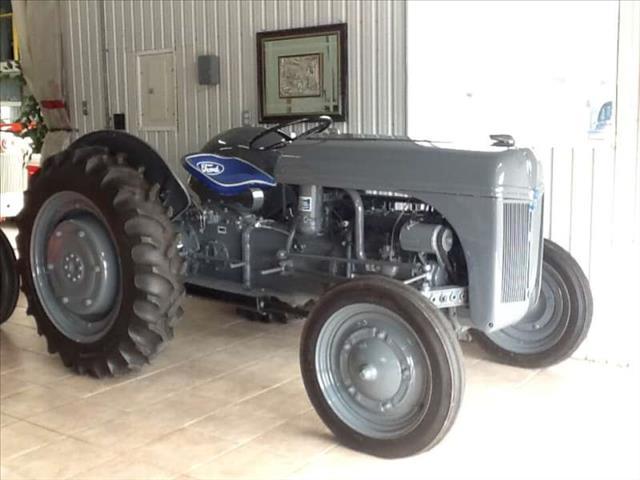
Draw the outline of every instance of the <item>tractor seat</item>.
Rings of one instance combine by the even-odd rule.
[[[230,157],[209,153],[197,153],[184,156],[183,163],[185,169],[202,184],[221,195],[231,196],[240,194],[250,188],[270,188],[276,186],[276,181],[272,176],[247,161],[237,157]]]

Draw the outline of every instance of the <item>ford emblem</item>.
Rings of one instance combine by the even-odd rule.
[[[203,174],[207,175],[216,176],[222,174],[224,170],[224,166],[219,163],[210,161],[199,162],[198,167]]]

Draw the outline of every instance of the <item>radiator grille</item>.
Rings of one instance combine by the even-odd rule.
[[[517,302],[526,300],[528,286],[530,255],[529,235],[531,227],[531,217],[528,203],[504,203],[503,208],[503,242],[502,275],[502,302]]]

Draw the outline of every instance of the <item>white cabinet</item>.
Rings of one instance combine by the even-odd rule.
[[[137,57],[138,89],[139,109],[139,128],[146,130],[172,130],[176,128],[176,89],[175,56],[174,51],[156,51],[138,52]]]

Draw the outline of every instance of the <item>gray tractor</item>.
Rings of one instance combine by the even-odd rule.
[[[329,117],[305,118],[270,128],[246,127],[231,129],[211,139],[201,150],[181,159],[190,179],[185,186],[155,151],[141,140],[120,131],[99,131],[80,138],[66,150],[46,160],[41,171],[32,178],[19,221],[19,268],[30,311],[51,353],[58,353],[65,365],[79,373],[100,377],[124,374],[144,366],[172,336],[188,284],[243,300],[243,308],[264,319],[307,316],[301,340],[300,366],[305,386],[317,413],[343,444],[384,458],[406,456],[435,446],[449,430],[461,406],[464,384],[463,358],[457,339],[472,336],[500,362],[534,368],[549,366],[570,356],[586,336],[592,316],[592,299],[588,282],[578,264],[564,249],[542,237],[543,188],[541,168],[530,150],[514,148],[509,137],[496,137],[497,146],[487,151],[454,150],[404,138],[331,134]],[[288,129],[298,124],[313,125],[297,137]]]

